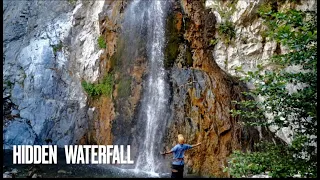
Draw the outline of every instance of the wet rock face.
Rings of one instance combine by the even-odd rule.
[[[192,173],[199,173],[206,176],[224,177],[228,175],[223,172],[227,158],[233,150],[238,149],[244,150],[253,148],[253,144],[261,139],[272,140],[283,144],[283,141],[275,136],[270,130],[263,128],[249,128],[241,126],[241,120],[230,116],[229,111],[235,107],[231,103],[232,100],[240,100],[244,98],[241,94],[241,91],[247,91],[247,85],[239,82],[235,76],[241,76],[235,72],[233,68],[242,64],[244,70],[253,70],[259,62],[261,62],[276,53],[286,50],[276,43],[262,37],[261,33],[263,30],[262,20],[257,16],[256,11],[263,1],[251,2],[245,0],[233,1],[193,1],[183,0],[179,2],[183,10],[177,9],[173,11],[180,11],[183,15],[185,31],[184,30],[183,40],[175,44],[178,49],[178,57],[174,60],[171,71],[171,76],[173,96],[172,109],[173,115],[168,126],[166,139],[164,145],[168,150],[178,142],[176,140],[179,133],[184,134],[188,144],[194,144],[201,141],[202,145],[198,148],[189,151],[186,155],[186,170]],[[231,38],[230,42],[223,41],[223,34],[220,34],[216,28],[228,20],[235,26],[235,37]],[[185,48],[179,47],[190,47],[192,58],[192,63],[191,67],[185,66],[180,62],[184,62],[187,56],[181,54],[185,54]],[[306,4],[297,4],[296,7],[302,9],[310,8],[310,4],[317,4],[311,1]],[[288,3],[282,5],[281,8],[296,5]],[[217,42],[212,44],[210,40],[214,40]],[[231,12],[229,15],[225,12]]]
[[[181,1],[182,10],[184,17],[188,22],[184,24],[185,28],[184,35],[184,40],[180,41],[176,46],[183,45],[189,47],[192,55],[192,62],[191,67],[183,66],[178,64],[188,56],[178,56],[171,70],[172,92],[172,116],[166,133],[165,146],[168,150],[176,144],[177,135],[181,133],[185,136],[187,144],[195,144],[201,141],[202,145],[186,153],[185,161],[186,165],[186,170],[190,173],[198,173],[205,176],[225,177],[228,174],[223,173],[223,169],[226,165],[226,160],[232,150],[241,148],[246,149],[252,148],[253,143],[259,139],[259,132],[254,129],[244,129],[238,122],[239,120],[234,118],[229,114],[229,110],[234,108],[230,101],[235,100],[239,100],[243,98],[240,92],[246,90],[245,85],[223,71],[218,65],[212,55],[213,46],[209,43],[215,36],[216,31],[215,27],[217,20],[215,14],[209,11],[204,9],[204,1]],[[180,48],[181,53],[184,48]],[[179,12],[179,9],[174,10]]]
[[[29,123],[24,121],[26,120],[18,119],[16,119],[5,128],[3,134],[4,132],[4,146],[6,146],[10,144],[16,144],[31,145],[35,144],[37,140],[37,136],[32,129],[32,128]],[[4,147],[5,149],[10,147]]]
[[[226,164],[226,159],[234,149],[251,149],[254,142],[259,139],[259,132],[254,129],[246,129],[239,124],[237,119],[233,119],[226,111],[232,107],[220,93],[214,89],[222,82],[217,82],[204,71],[195,69],[188,69],[172,68],[172,79],[173,98],[172,107],[173,116],[167,129],[166,144],[166,148],[169,149],[176,144],[177,134],[182,133],[189,144],[195,144],[198,142],[202,142],[201,146],[187,152],[185,160],[187,173],[198,173],[202,175],[227,176],[221,172]],[[230,84],[230,92],[224,91],[225,95],[231,99],[240,98],[239,92],[244,89],[243,85]]]
[[[96,28],[95,15],[102,9],[103,3],[95,2],[90,2],[82,4],[71,4],[67,1],[62,2],[54,1],[13,1],[5,0],[3,9],[4,19],[4,53],[3,58],[4,82],[3,97],[6,103],[4,107],[6,111],[4,118],[4,148],[9,148],[14,144],[46,144],[45,139],[51,139],[52,143],[60,146],[77,143],[87,129],[87,114],[86,97],[81,86],[81,78],[93,81],[98,77],[98,69],[94,62],[99,59],[94,56],[99,50],[96,44],[96,40],[99,32]],[[17,128],[21,131],[17,134]]]
[[[106,1],[106,5],[103,10],[99,15],[99,27],[101,35],[106,41],[106,48],[100,56],[99,66],[101,70],[100,78],[107,74],[111,74],[114,79],[114,84],[113,91],[111,96],[103,96],[89,99],[90,112],[92,112],[92,117],[90,117],[89,129],[86,134],[88,143],[93,144],[131,144],[131,151],[134,155],[137,149],[136,139],[141,130],[137,124],[137,113],[140,101],[142,95],[143,83],[146,67],[146,60],[145,39],[143,39],[140,31],[135,31],[129,28],[136,26],[129,20],[131,15],[127,15],[128,20],[124,20],[125,16],[124,11],[127,6],[128,1]]]

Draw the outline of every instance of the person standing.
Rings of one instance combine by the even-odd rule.
[[[173,153],[172,171],[171,178],[183,178],[184,162],[184,152],[187,150],[200,145],[202,143],[198,143],[194,145],[184,144],[184,138],[182,134],[179,134],[178,137],[178,144],[173,147],[169,152],[164,152],[160,154],[164,155]]]

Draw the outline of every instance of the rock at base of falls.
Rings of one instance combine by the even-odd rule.
[[[4,146],[5,149],[10,148],[12,147],[8,145],[14,144],[33,145],[36,141],[36,136],[31,127],[24,121],[13,120],[4,130],[3,133],[3,137],[4,141],[3,141],[5,148]]]

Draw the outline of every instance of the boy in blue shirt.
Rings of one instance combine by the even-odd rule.
[[[184,152],[189,149],[200,145],[202,143],[199,143],[195,145],[184,144],[184,139],[182,134],[179,134],[178,137],[178,144],[175,146],[168,152],[160,153],[163,155],[173,153],[172,172],[171,178],[183,178],[184,162]]]

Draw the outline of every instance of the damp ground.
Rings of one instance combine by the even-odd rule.
[[[31,165],[17,164],[12,164],[12,151],[8,150],[5,150],[3,156],[3,173],[16,178],[36,177],[47,178],[64,178],[62,177],[71,178],[142,178],[146,177],[155,178],[170,178],[171,173],[153,173],[132,169],[125,169],[119,165],[103,165],[81,164],[82,165],[74,164],[66,164],[63,150],[59,150],[58,155],[58,164],[54,164],[42,165],[44,164],[37,165],[29,164]],[[184,177],[199,177],[199,176],[188,174]]]

